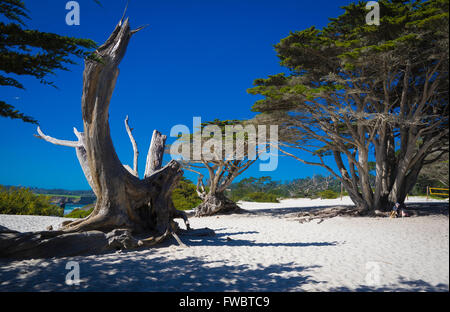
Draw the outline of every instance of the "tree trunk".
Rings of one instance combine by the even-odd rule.
[[[136,32],[130,29],[128,19],[121,20],[107,41],[95,52],[97,60],[86,59],[83,77],[82,113],[84,125],[84,134],[74,131],[80,141],[76,142],[56,140],[57,144],[75,147],[85,174],[97,197],[96,207],[88,218],[64,223],[59,231],[27,233],[8,232],[0,234],[0,257],[24,257],[31,258],[75,255],[108,250],[153,245],[172,235],[180,242],[176,234],[178,227],[173,218],[181,217],[187,221],[186,215],[174,208],[171,198],[172,191],[183,173],[179,163],[173,160],[161,169],[164,146],[163,135],[154,135],[147,163],[153,164],[150,170],[146,170],[147,175],[141,180],[126,169],[119,160],[111,140],[108,119],[109,104],[119,72],[118,66],[125,53],[130,38]],[[40,132],[39,137],[50,141],[54,140]],[[137,239],[132,236],[137,234],[143,237],[152,236],[145,239]]]
[[[162,161],[164,153],[165,147],[165,143],[167,136],[161,134],[158,130],[154,130],[152,137],[151,143],[149,149],[148,156],[146,162],[146,168],[145,172],[144,177],[145,178],[149,176],[154,172],[158,170],[162,167]]]
[[[84,137],[86,154],[92,178],[93,187],[97,194],[97,202],[94,211],[86,220],[69,224],[64,227],[64,231],[79,231],[94,230],[109,231],[116,228],[125,228],[135,233],[142,233],[155,231],[162,234],[169,228],[171,217],[175,212],[173,206],[169,204],[172,189],[182,174],[179,164],[173,161],[163,168],[142,180],[136,177],[126,170],[120,161],[115,151],[110,135],[108,119],[109,115],[108,111],[111,98],[119,72],[118,66],[126,51],[130,38],[134,32],[130,30],[128,18],[124,23],[120,22],[108,40],[96,52],[96,57],[101,61],[86,59],[83,79],[82,111],[84,126]],[[151,155],[151,157],[160,157],[160,155]]]
[[[236,203],[229,199],[222,193],[208,193],[201,204],[195,208],[195,216],[199,217],[204,216],[210,216],[216,214],[238,213],[242,211],[242,210]]]

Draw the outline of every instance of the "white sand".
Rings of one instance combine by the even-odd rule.
[[[338,217],[326,220],[318,225],[316,221],[301,224],[290,217],[295,208],[352,204],[345,200],[287,200],[277,204],[240,203],[242,207],[254,211],[248,214],[198,218],[189,219],[193,228],[209,227],[216,231],[216,237],[198,238],[181,237],[190,248],[183,248],[167,244],[158,248],[136,251],[81,257],[16,261],[0,261],[0,291],[68,291],[72,290],[95,291],[372,291],[449,291],[449,221],[447,216],[440,215],[399,219],[379,218],[350,218]],[[0,215],[0,225],[19,230],[42,230],[49,225],[57,225],[57,219],[45,217],[11,216]],[[67,261],[77,261],[80,266],[80,285],[65,285]],[[60,217],[59,221],[68,220]]]
[[[9,229],[21,232],[34,231],[39,231],[46,230],[47,226],[51,226],[56,230],[63,221],[72,220],[76,219],[47,216],[21,215],[0,215],[0,226],[3,226]]]
[[[239,202],[240,206],[245,209],[250,210],[266,209],[283,208],[302,208],[311,207],[353,206],[354,204],[348,196],[344,196],[341,201],[341,198],[333,199],[309,199],[305,198],[297,199],[286,199],[282,200],[278,203],[265,203],[243,202]],[[449,202],[449,200],[426,199],[426,197],[410,196],[405,202],[406,204],[411,203],[424,203],[428,202],[432,203],[437,202]]]

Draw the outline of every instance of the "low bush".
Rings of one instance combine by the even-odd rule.
[[[176,209],[181,210],[189,210],[194,208],[199,205],[202,201],[198,196],[196,190],[196,186],[192,182],[187,179],[183,177],[180,181],[177,187],[173,190],[172,195],[172,200],[174,205]]]
[[[319,192],[317,195],[322,199],[335,199],[341,196],[340,195],[340,194],[332,190],[326,190]]]
[[[259,192],[254,192],[248,194],[240,200],[243,200],[241,201],[260,202],[267,202],[278,203],[277,195],[269,193]]]
[[[64,209],[50,202],[51,198],[50,196],[34,194],[29,188],[17,187],[11,187],[7,188],[0,185],[0,214],[25,215],[61,216],[63,216]]]
[[[69,218],[84,218],[90,215],[92,212],[94,208],[93,206],[91,209],[85,210],[82,208],[77,208],[73,210],[69,213],[64,216],[64,217]]]

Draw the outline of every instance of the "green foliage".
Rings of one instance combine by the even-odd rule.
[[[279,202],[276,195],[275,194],[260,192],[255,192],[247,194],[242,198],[241,199],[242,201],[259,202],[268,202],[277,203]]]
[[[94,191],[90,190],[75,190],[53,189],[46,189],[42,188],[32,187],[31,189],[34,193],[54,196],[69,197],[73,198],[78,197],[76,198],[85,197],[95,197]]]
[[[322,199],[335,199],[341,196],[340,195],[340,194],[332,190],[326,190],[319,192],[317,195]]]
[[[244,120],[224,120],[214,119],[213,121],[209,121],[201,123],[200,126],[194,129],[194,133],[188,134],[179,134],[178,137],[181,141],[188,142],[193,145],[194,141],[194,137],[198,135],[203,143],[213,138],[222,145],[222,151],[218,150],[213,150],[219,155],[224,155],[225,143],[226,141],[232,139],[229,135],[227,137],[227,131],[233,131],[232,137],[234,143],[238,137],[242,137],[245,141],[244,140],[244,144],[248,144],[248,134],[245,130],[244,125],[245,127],[246,121]],[[207,126],[209,130],[215,129],[216,131],[206,132],[205,133]],[[193,150],[192,146],[190,150]],[[239,128],[242,126],[242,129]]]
[[[315,160],[304,163],[323,167],[337,175],[355,177],[354,183],[345,185],[370,205],[375,202],[374,196],[381,196],[381,192],[358,192],[374,186],[373,174],[377,174],[373,162],[359,166],[355,166],[360,155],[374,156],[389,173],[379,177],[388,188],[387,192],[392,192],[393,178],[402,184],[397,189],[409,190],[415,181],[424,156],[435,151],[448,151],[448,46],[449,0],[402,1],[392,0],[380,0],[380,25],[368,25],[365,20],[367,14],[366,1],[359,1],[343,6],[343,13],[335,18],[331,18],[329,24],[320,30],[315,27],[293,32],[274,46],[281,63],[289,72],[254,80],[254,87],[247,91],[251,94],[262,96],[252,107],[253,111],[259,113],[254,119],[254,123],[279,124],[279,142],[313,155]],[[398,166],[411,154],[405,179],[400,179]],[[338,170],[333,170],[327,163],[331,157],[336,163]],[[414,152],[410,153],[413,143],[417,146]],[[315,196],[314,191],[310,190],[307,196]]]
[[[447,195],[429,195],[429,198],[434,199],[442,200],[447,198],[448,200],[449,196]]]
[[[0,101],[0,116],[4,117],[8,117],[12,119],[20,119],[24,121],[25,122],[32,123],[36,123],[38,122],[31,117],[25,115],[14,108],[15,107],[3,101]],[[0,85],[2,85],[2,82],[0,81]],[[0,80],[3,78],[4,77],[0,77]]]
[[[433,64],[448,46],[448,16],[449,0],[417,1],[401,1],[379,0],[381,18],[379,26],[365,24],[365,17],[368,12],[365,8],[366,2],[351,3],[343,7],[344,13],[336,18],[330,18],[330,23],[321,30],[313,26],[305,30],[292,32],[275,46],[281,65],[290,69],[293,75],[287,76],[283,73],[269,76],[265,79],[255,79],[253,88],[247,90],[251,94],[263,95],[265,99],[257,101],[251,109],[256,112],[269,113],[290,110],[303,110],[306,101],[323,98],[327,95],[339,94],[339,91],[354,89],[360,91],[354,84],[348,84],[343,80],[357,74],[362,82],[367,77],[374,79],[380,75],[381,66],[373,66],[372,70],[366,68],[378,64],[389,59],[398,63],[400,59],[416,59],[424,57],[423,61]],[[424,63],[417,64],[423,68]],[[363,70],[365,76],[360,76]],[[416,71],[421,72],[419,66]]]
[[[173,190],[172,195],[172,200],[174,205],[176,209],[181,210],[188,210],[194,208],[199,205],[202,201],[198,196],[196,190],[196,186],[189,180],[183,177],[180,181],[177,187]]]
[[[256,135],[254,127],[245,121],[233,120],[222,120],[216,119],[197,126],[193,134],[180,134],[178,140],[171,146],[165,150],[172,153],[172,157],[180,159],[182,166],[188,170],[199,173],[203,189],[203,173],[208,169],[209,176],[209,180],[214,182],[209,184],[210,192],[215,193],[223,193],[230,185],[235,178],[241,174],[257,161],[258,157],[258,152],[265,143],[259,142],[258,146],[254,149],[250,147],[250,138]],[[202,151],[201,155],[196,155],[196,142],[202,142]]]
[[[286,186],[288,190],[290,195],[289,197],[300,198],[312,198],[310,199],[320,198],[319,193],[326,190],[332,190],[332,191],[340,194],[341,182],[335,178],[331,176],[326,177],[321,175],[316,175],[312,177],[307,177],[294,180],[286,183]]]
[[[61,216],[63,216],[63,210],[64,209],[50,203],[50,196],[40,195],[35,194],[28,188],[12,187],[6,188],[0,185],[0,214],[27,215]]]
[[[428,187],[449,188],[449,153],[444,153],[439,159],[439,160],[423,166],[421,170],[416,183],[412,190],[410,191],[409,195],[426,195],[427,185]],[[429,157],[434,158],[436,155],[431,154]]]
[[[316,176],[302,178],[284,182],[274,181],[269,176],[257,178],[252,177],[244,179],[237,183],[233,183],[230,187],[231,191],[228,195],[229,198],[236,202],[240,200],[249,201],[259,201],[260,197],[262,201],[275,202],[280,198],[309,198],[313,199],[318,198],[336,198],[340,196],[340,181],[331,176],[326,177],[321,175],[314,175]],[[347,196],[348,192],[343,192],[343,196]]]
[[[40,195],[47,195],[53,197],[63,197],[75,199],[79,199],[80,197],[81,196],[74,195],[70,195],[58,194],[42,193],[43,194],[39,193],[37,194]]]
[[[91,209],[85,210],[83,206],[83,208],[79,209],[78,208],[73,210],[69,213],[65,215],[64,216],[64,217],[69,218],[84,218],[90,215],[92,212],[94,208],[94,207],[89,208]]]
[[[25,18],[24,17],[29,19],[29,17],[26,12],[27,10],[22,0],[4,0],[0,2],[0,14],[2,14],[7,18],[14,21],[24,25],[22,18]]]
[[[266,176],[264,177],[256,178],[252,177],[243,179],[240,182],[232,184],[230,187],[231,191],[228,197],[232,200],[236,202],[240,200],[249,201],[257,201],[278,202],[277,198],[283,197],[287,197],[288,194],[281,183],[281,182],[271,180],[272,177]]]
[[[23,1],[19,0],[0,0],[0,15],[13,22],[9,23],[0,22],[0,70],[6,74],[25,75],[31,76],[37,79],[44,84],[55,86],[52,81],[47,80],[47,76],[54,74],[56,70],[68,70],[67,64],[75,64],[71,57],[85,58],[89,57],[92,58],[92,54],[91,50],[97,46],[94,41],[87,39],[80,39],[49,33],[33,30],[24,29],[25,24],[23,20],[31,18],[26,13],[27,10]],[[0,100],[0,116],[23,120],[24,122],[37,123],[34,119],[19,112],[12,105]],[[17,80],[11,77],[0,75],[0,86],[8,86],[21,89],[25,89],[23,85]]]

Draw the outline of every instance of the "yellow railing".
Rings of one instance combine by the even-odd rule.
[[[436,188],[428,187],[429,193],[431,195],[437,195],[444,196],[448,197],[449,195],[449,188]],[[442,191],[447,191],[446,193],[440,192],[436,192],[433,190]]]

